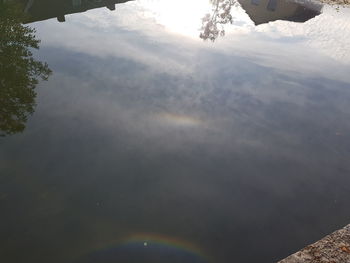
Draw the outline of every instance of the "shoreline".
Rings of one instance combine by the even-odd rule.
[[[277,263],[350,263],[350,224],[343,228],[336,231],[330,234],[318,241],[306,247],[282,260]]]

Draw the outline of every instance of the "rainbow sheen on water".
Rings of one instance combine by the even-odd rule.
[[[201,263],[208,262],[203,252],[195,245],[189,242],[156,234],[133,234],[119,241],[116,245],[103,248],[88,254],[80,259],[77,263],[91,263],[95,262],[104,263],[120,262],[127,263],[135,263],[139,262],[150,263],[159,263],[163,262],[172,263]]]

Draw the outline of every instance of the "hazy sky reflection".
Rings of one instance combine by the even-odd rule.
[[[5,262],[77,262],[89,253],[112,247],[125,237],[142,232],[156,233],[192,244],[204,251],[210,262],[265,262],[273,262],[348,222],[350,215],[348,204],[350,190],[349,167],[350,143],[350,86],[348,46],[343,44],[350,31],[348,9],[336,13],[332,8],[326,8],[325,13],[303,24],[276,22],[254,27],[245,14],[241,14],[225,36],[214,43],[204,42],[198,38],[196,22],[209,7],[201,1],[171,1],[171,9],[167,10],[169,2],[143,0],[120,5],[115,12],[99,9],[69,16],[64,24],[51,20],[34,24],[42,44],[36,55],[48,63],[55,74],[38,88],[37,108],[24,133],[0,139],[0,204],[4,215],[0,230],[5,245],[0,249]],[[334,23],[342,27],[342,32],[334,32]],[[334,44],[335,34],[340,34],[339,43]]]

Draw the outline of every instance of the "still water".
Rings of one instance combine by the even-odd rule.
[[[315,2],[274,0],[176,0],[97,1],[77,0],[1,1],[0,50],[0,192],[0,261],[6,263],[36,262],[67,263],[117,262],[128,263],[233,263],[273,263],[350,222],[350,9],[324,5]],[[36,30],[25,33],[23,27]]]

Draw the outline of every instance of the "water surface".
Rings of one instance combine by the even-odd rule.
[[[46,81],[39,80],[30,93],[31,100],[19,99],[21,92],[10,93],[15,103],[9,108],[9,97],[0,101],[1,114],[13,112],[10,124],[23,125],[14,129],[4,126],[0,140],[0,262],[63,262],[67,263],[100,262],[164,262],[273,263],[349,222],[350,218],[350,74],[350,9],[331,7],[309,2],[261,1],[232,1],[180,0],[143,0],[118,3],[111,1],[22,1],[26,26],[36,29],[36,37],[41,40],[40,49],[32,51],[34,61],[46,62],[52,73]],[[1,89],[14,90],[19,85],[15,81]],[[4,84],[10,78],[7,72],[1,76]],[[27,118],[13,120],[19,111]]]

